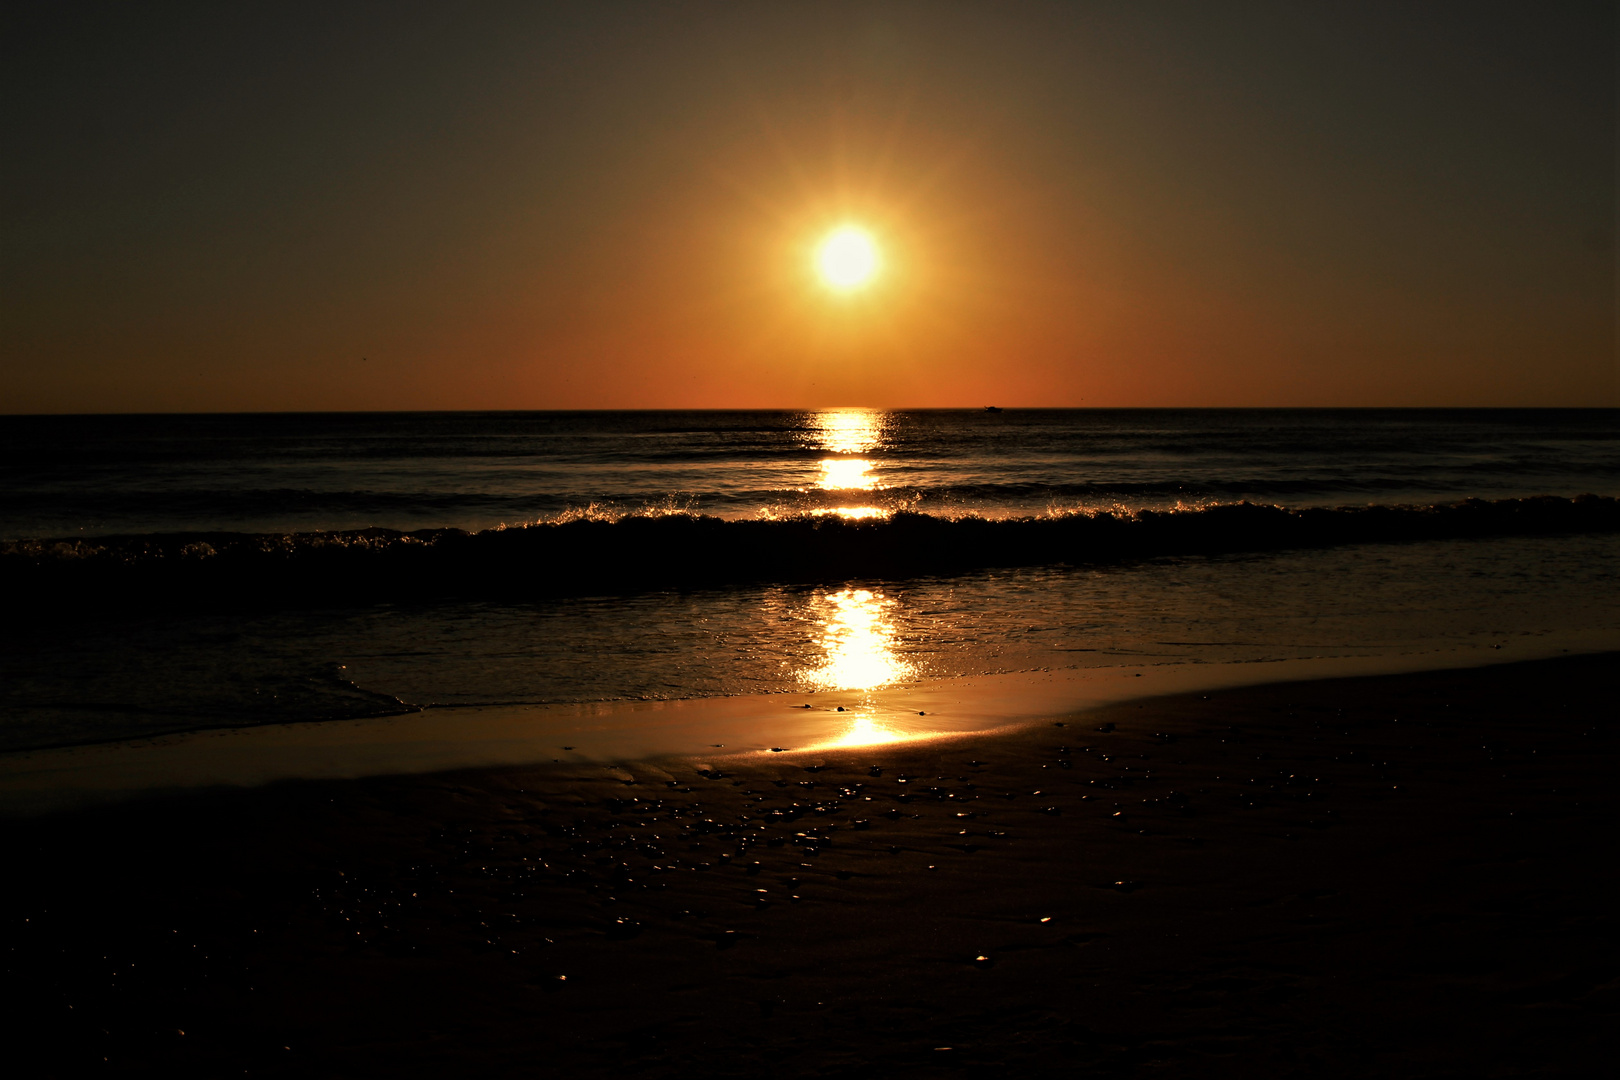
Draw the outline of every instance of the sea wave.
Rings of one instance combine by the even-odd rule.
[[[1006,519],[901,512],[860,521],[813,514],[765,520],[730,520],[679,511],[603,519],[587,517],[471,533],[455,529],[401,531],[377,529],[278,534],[179,533],[63,540],[22,540],[0,544],[0,589],[15,603],[69,612],[121,604],[204,606],[406,602],[452,597],[510,599],[768,581],[811,582],[857,578],[902,578],[1004,566],[1097,564],[1166,556],[1252,552],[1361,543],[1620,531],[1620,499],[1586,494],[1572,499],[1549,496],[1417,506],[1393,505],[1297,508],[1241,502],[1156,510],[1085,511]]]

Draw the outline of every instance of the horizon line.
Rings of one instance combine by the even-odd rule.
[[[885,406],[843,405],[835,406],[518,408],[512,409],[292,409],[148,410],[110,410],[75,412],[0,412],[0,420],[113,417],[345,416],[598,414],[741,413],[784,413],[861,412],[909,413],[1119,412],[1620,412],[1620,405],[1224,405],[997,406],[975,405],[953,406]]]

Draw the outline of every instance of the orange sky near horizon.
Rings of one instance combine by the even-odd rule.
[[[1615,366],[1613,52],[1591,47],[1602,5],[1534,19],[1507,6],[1472,20],[1384,8],[1314,15],[1263,4],[1230,8],[1027,5],[569,6],[569,18],[496,7],[462,23],[414,6],[378,34],[376,11],[305,18],[218,15],[140,31],[39,22],[8,29],[0,408],[4,412],[394,409],[1060,406],[1620,405]],[[868,228],[883,252],[884,272],[869,288],[839,295],[815,278],[815,243],[843,222]]]

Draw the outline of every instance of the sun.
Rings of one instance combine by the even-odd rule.
[[[858,227],[847,224],[831,232],[819,245],[816,256],[816,267],[823,281],[830,287],[839,291],[853,291],[868,285],[877,275],[881,267],[881,258],[876,244],[868,232]]]

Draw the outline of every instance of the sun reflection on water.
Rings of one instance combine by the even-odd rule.
[[[879,447],[883,439],[886,414],[861,410],[831,410],[809,416],[809,444],[831,455],[819,461],[820,474],[815,483],[816,488],[826,491],[871,491],[881,486],[874,470],[877,463],[868,456]],[[882,511],[874,507],[841,507],[831,511],[841,516],[854,519],[884,516]]]
[[[871,490],[877,486],[877,481],[870,471],[873,462],[858,458],[828,458],[819,462],[822,472],[816,486],[825,490]]]
[[[894,629],[889,614],[894,602],[881,594],[867,589],[848,588],[823,596],[818,602],[826,606],[821,643],[825,656],[821,664],[802,673],[803,680],[821,689],[870,690],[899,681],[911,673],[911,666],[896,655],[894,645]]]
[[[820,412],[809,417],[812,437],[816,446],[829,452],[839,454],[864,454],[875,448],[881,440],[886,417],[884,413],[862,410],[847,409]]]
[[[890,517],[891,511],[880,507],[866,506],[853,506],[811,511],[812,516],[822,516],[831,515],[850,520],[864,520]]]
[[[819,643],[823,652],[822,662],[801,672],[801,679],[819,690],[871,691],[906,679],[915,672],[912,665],[897,655],[892,612],[896,601],[872,590],[852,587],[819,596],[816,601],[821,629]],[[848,747],[895,742],[915,738],[919,735],[888,726],[871,713],[869,703],[839,717],[848,725],[817,748]]]

